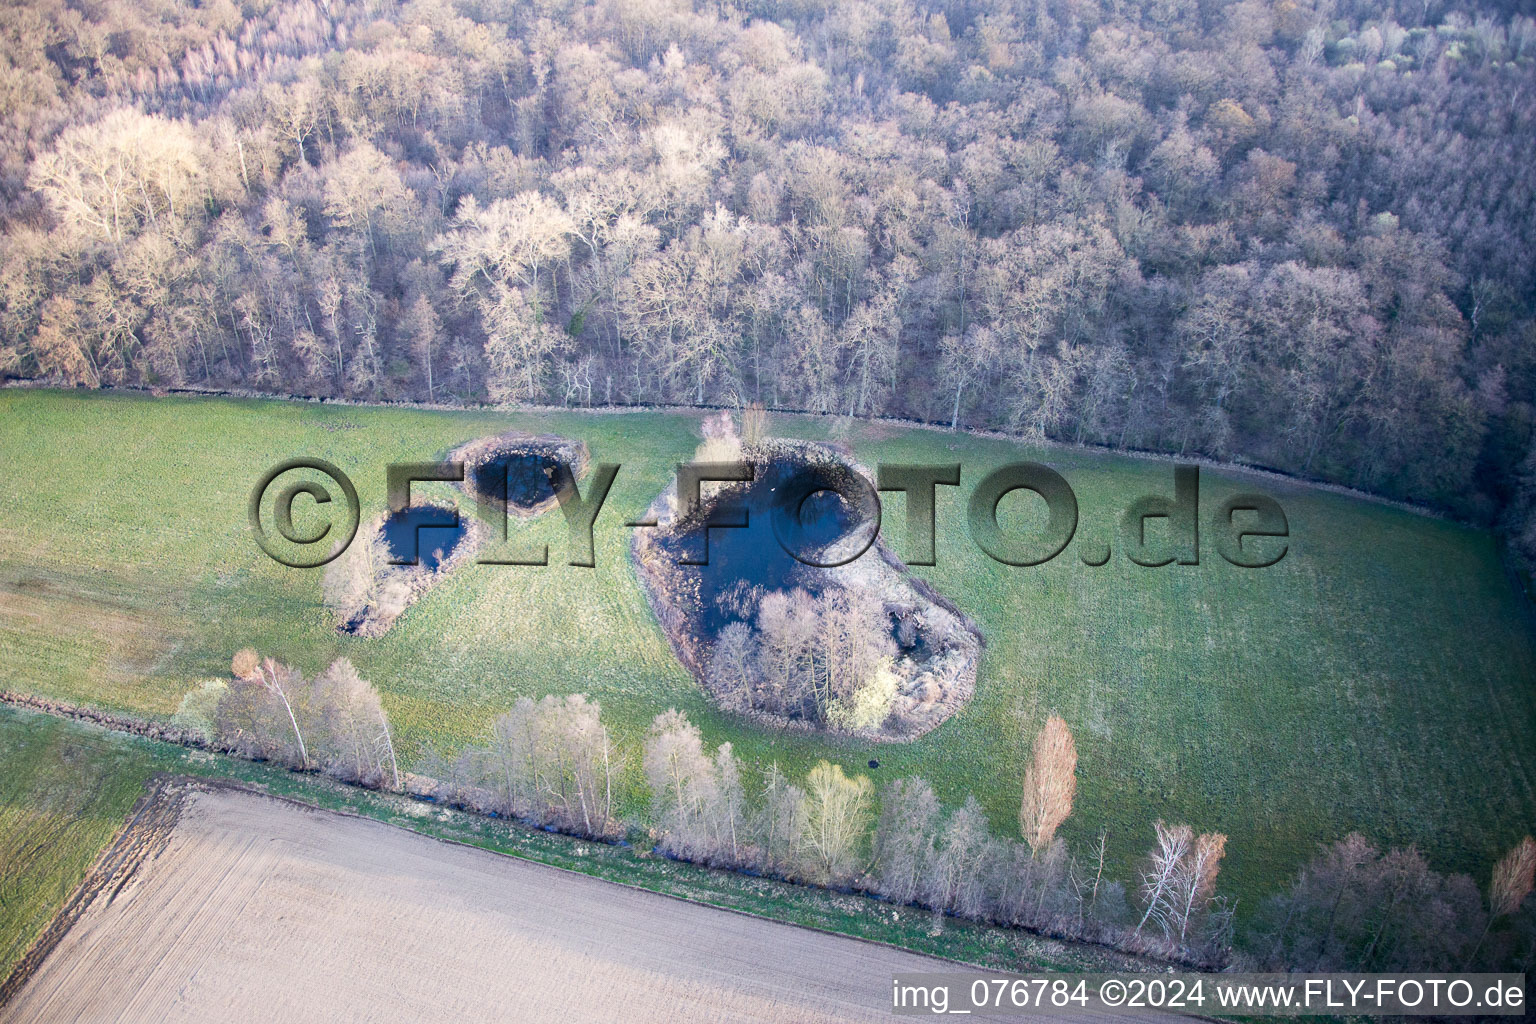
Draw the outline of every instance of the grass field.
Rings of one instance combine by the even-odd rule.
[[[121,742],[102,732],[59,719],[7,710],[0,710],[0,980],[4,979],[85,875],[92,862],[119,829],[148,777],[170,761],[149,745]]]
[[[878,755],[877,781],[921,773],[951,802],[974,792],[1001,830],[1012,830],[1027,740],[1051,711],[1067,718],[1080,747],[1078,804],[1064,834],[1081,843],[1107,827],[1118,875],[1128,878],[1158,816],[1230,834],[1221,887],[1249,911],[1322,842],[1358,829],[1382,844],[1418,843],[1436,867],[1485,874],[1495,855],[1536,822],[1536,649],[1528,610],[1507,580],[1490,535],[1342,494],[1210,470],[1202,472],[1202,512],[1236,490],[1262,489],[1281,501],[1291,521],[1291,552],[1275,568],[1243,571],[1220,560],[1207,537],[1201,565],[1143,569],[1117,555],[1099,569],[1082,564],[1075,545],[1047,566],[1017,569],[989,561],[964,531],[964,498],[990,468],[1025,457],[1051,463],[1070,480],[1081,506],[1080,541],[1104,543],[1131,499],[1173,490],[1167,463],[878,424],[853,424],[844,434],[862,463],[963,463],[963,488],[940,488],[938,566],[920,571],[979,622],[989,642],[972,705],[919,742],[873,748],[756,730],[715,711],[671,655],[627,564],[628,520],[641,512],[698,444],[698,415],[450,413],[277,402],[8,390],[0,401],[0,666],[10,687],[145,715],[168,715],[197,679],[226,672],[230,653],[249,644],[313,672],[344,653],[381,689],[404,751],[471,741],[517,696],[584,691],[600,701],[621,745],[633,753],[652,715],[673,705],[688,712],[712,742],[730,739],[747,762],[777,760],[796,775],[824,756],[857,771]],[[474,437],[514,427],[586,439],[595,461],[624,465],[597,525],[597,569],[565,567],[564,523],[556,513],[514,530],[514,540],[549,540],[551,567],[472,566],[446,579],[376,641],[337,636],[320,605],[319,571],[285,569],[253,544],[245,513],[250,488],[271,464],[296,454],[330,459],[354,478],[367,516],[383,510],[387,463],[429,460]],[[775,432],[822,440],[832,421],[777,416]],[[641,807],[641,777],[633,755],[625,775],[624,806]],[[885,511],[897,552],[903,551],[901,498],[890,495]],[[441,484],[414,489],[449,496]]]

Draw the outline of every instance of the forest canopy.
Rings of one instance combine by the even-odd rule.
[[[742,404],[850,415],[897,415],[1045,438],[1234,459],[1431,504],[1480,523],[1502,522],[1517,551],[1536,556],[1536,307],[1536,23],[1519,5],[1437,0],[962,0],[919,7],[906,0],[690,3],[685,0],[280,0],[23,0],[0,8],[0,374],[80,385],[247,387],[279,393],[436,402]]]

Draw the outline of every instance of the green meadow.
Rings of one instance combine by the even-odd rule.
[[[0,710],[0,981],[6,977],[81,881],[90,865],[121,827],[152,773],[172,763],[152,745],[130,741],[65,720],[6,708]]]
[[[1078,739],[1078,804],[1063,834],[1081,848],[1107,829],[1114,873],[1128,882],[1157,817],[1230,835],[1220,888],[1249,913],[1322,843],[1358,830],[1380,844],[1417,844],[1436,868],[1484,875],[1497,855],[1536,823],[1536,632],[1488,533],[1355,497],[1235,471],[1202,470],[1202,563],[1144,569],[1116,550],[1106,566],[1088,567],[1078,555],[1116,540],[1119,516],[1138,496],[1174,493],[1170,463],[885,424],[774,416],[778,435],[845,441],[861,463],[962,463],[962,487],[939,489],[937,566],[918,570],[980,624],[987,641],[974,701],[938,729],[912,744],[852,744],[756,728],[715,709],[673,657],[628,565],[629,520],[638,517],[700,441],[698,413],[461,413],[250,400],[4,390],[0,407],[0,664],[7,687],[149,717],[168,716],[199,679],[225,674],[233,651],[249,645],[313,673],[344,654],[380,689],[408,759],[480,739],[492,718],[519,697],[583,691],[596,699],[627,758],[623,807],[645,811],[638,747],[652,716],[672,706],[687,712],[712,742],[730,740],[747,763],[777,761],[796,776],[824,757],[881,781],[920,773],[952,804],[976,794],[999,832],[1016,833],[1017,793],[1031,738],[1049,713],[1062,714]],[[623,465],[596,526],[596,568],[568,567],[565,523],[557,511],[511,527],[509,545],[549,544],[549,567],[469,565],[446,577],[378,640],[339,636],[320,602],[320,571],[285,568],[253,543],[246,507],[253,484],[276,462],[299,455],[329,460],[355,481],[366,518],[384,511],[386,465],[431,460],[472,438],[513,428],[585,439],[595,461]],[[991,469],[1023,458],[1048,463],[1069,479],[1081,507],[1076,541],[1052,563],[1024,569],[992,562],[970,539],[964,519],[970,490]],[[1257,489],[1281,502],[1291,527],[1287,556],[1268,569],[1238,569],[1218,557],[1208,522],[1223,497]],[[907,552],[903,498],[885,495],[886,537],[898,553]],[[1001,506],[1005,529],[1027,529],[1044,516],[1018,493]],[[29,746],[3,747],[5,775],[27,761]],[[416,485],[413,494],[453,498],[447,484]],[[122,816],[125,795],[101,813]]]

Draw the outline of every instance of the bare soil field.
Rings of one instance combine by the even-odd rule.
[[[151,816],[151,828],[126,831],[104,862],[138,865],[88,879],[80,912],[0,1009],[0,1021],[453,1021],[887,1021],[892,974],[961,970],[955,965],[889,948],[704,907],[245,791],[175,782],[155,796],[180,812]]]

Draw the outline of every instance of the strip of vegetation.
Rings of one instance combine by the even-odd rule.
[[[614,746],[597,705],[581,695],[522,700],[496,721],[489,742],[433,764],[435,778],[400,774],[387,719],[375,690],[343,659],[309,682],[295,670],[245,649],[235,656],[231,681],[211,681],[188,695],[176,719],[191,735],[226,750],[359,784],[401,790],[460,808],[609,842],[633,838],[676,860],[879,897],[896,905],[1149,955],[1208,969],[1226,965],[1233,956],[1231,907],[1215,888],[1228,837],[1155,821],[1153,845],[1130,888],[1105,875],[1103,836],[1094,856],[1076,857],[1056,834],[1071,812],[1076,790],[1077,750],[1066,723],[1053,715],[1037,737],[1021,789],[1020,842],[995,837],[974,798],[948,814],[923,778],[897,779],[877,799],[870,780],[823,761],[795,784],[775,764],[765,767],[761,790],[749,794],[741,765],[727,741],[710,754],[688,716],[674,710],[656,717],[643,744],[642,767],[650,792],[650,817],[622,820],[614,812],[613,777],[624,754]],[[1496,866],[1487,910],[1475,883],[1464,876],[1440,876],[1412,849],[1379,854],[1356,835],[1319,854],[1237,950],[1239,961],[1279,969],[1389,970],[1518,969],[1536,949],[1536,908],[1526,906],[1536,871],[1536,845],[1527,837]]]
[[[1027,843],[994,838],[975,799],[946,816],[926,780],[899,780],[885,792],[877,828],[875,789],[869,778],[820,761],[798,785],[773,764],[764,767],[761,791],[750,795],[729,741],[707,754],[700,731],[676,709],[655,717],[645,740],[641,762],[650,792],[650,817],[621,820],[614,812],[613,777],[624,754],[613,745],[597,704],[580,695],[521,700],[493,723],[491,740],[452,759],[432,758],[425,776],[401,777],[385,712],[376,691],[342,658],[314,678],[247,648],[233,658],[231,681],[211,680],[188,694],[174,719],[211,747],[302,771],[319,770],[342,781],[407,791],[454,806],[610,842],[639,833],[657,852],[680,860],[889,899],[898,904],[1210,968],[1222,966],[1229,956],[1231,913],[1214,888],[1226,837],[1155,823],[1156,843],[1136,891],[1144,912],[1133,922],[1122,883],[1105,878],[1102,839],[1095,862],[1075,859],[1055,833],[1071,812],[1078,754],[1064,722],[1053,717],[1036,742],[1036,757],[1025,777],[1020,822]]]
[[[0,744],[10,765],[13,754],[27,754],[30,773],[6,773],[6,806],[25,810],[50,800],[54,791],[74,791],[83,778],[97,797],[115,793],[114,809],[95,833],[56,835],[49,845],[33,844],[45,856],[30,862],[9,858],[4,862],[10,891],[31,891],[39,911],[28,916],[0,910],[0,940],[9,951],[0,971],[9,971],[121,825],[129,807],[152,776],[161,772],[241,782],[267,793],[343,813],[354,813],[447,841],[457,842],[704,904],[983,966],[1014,970],[1145,970],[1157,965],[1086,945],[1058,942],[1014,930],[993,928],[839,893],[693,865],[626,844],[593,842],[489,816],[466,813],[405,794],[360,788],[318,774],[294,772],[280,766],[225,757],[6,704],[0,706]],[[54,754],[40,753],[50,743]]]

